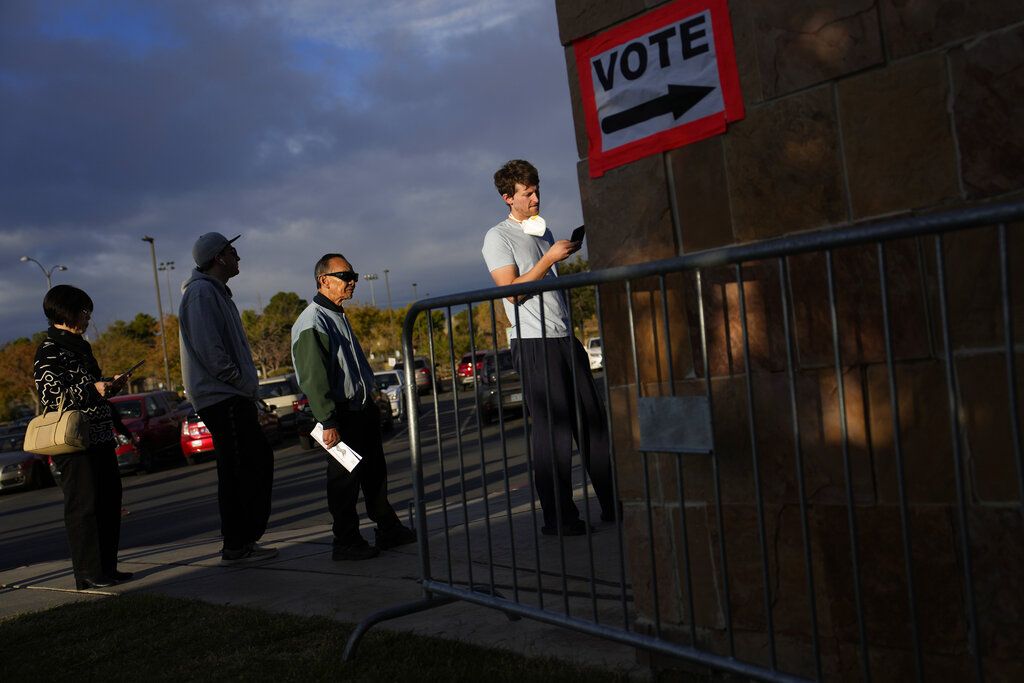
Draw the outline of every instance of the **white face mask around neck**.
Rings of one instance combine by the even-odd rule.
[[[546,231],[546,223],[544,219],[538,215],[536,215],[519,222],[526,234],[539,237],[544,235]]]

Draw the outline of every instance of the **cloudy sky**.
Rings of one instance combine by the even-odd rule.
[[[310,297],[312,264],[325,251],[342,250],[359,272],[382,274],[374,288],[378,305],[386,305],[382,270],[388,267],[394,304],[408,304],[416,281],[420,298],[491,285],[479,251],[485,230],[506,215],[490,180],[494,170],[509,158],[529,158],[540,168],[544,189],[542,213],[558,237],[582,222],[564,57],[551,0],[419,0],[413,3],[372,0],[170,0],[166,2],[59,0],[0,1],[0,343],[42,329],[43,273],[21,255],[69,268],[54,274],[54,282],[82,286],[95,300],[94,326],[157,310],[150,253],[141,236],[155,236],[158,262],[175,261],[175,272],[159,274],[165,309],[169,273],[176,307],[195,237],[210,230],[245,235],[238,243],[242,273],[230,283],[240,308],[256,308],[282,289]],[[356,300],[370,301],[370,283],[361,281]]]

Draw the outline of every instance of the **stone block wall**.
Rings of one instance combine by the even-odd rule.
[[[877,247],[837,249],[833,261],[840,364],[836,367],[825,257],[819,254],[789,258],[786,288],[775,261],[704,271],[700,301],[693,272],[665,278],[670,320],[662,318],[662,287],[656,279],[638,282],[601,287],[605,361],[610,389],[617,474],[624,512],[638,628],[651,630],[657,620],[667,635],[689,644],[692,624],[700,647],[729,653],[728,621],[737,657],[769,664],[767,590],[778,663],[786,671],[814,677],[812,618],[816,623],[825,677],[861,679],[862,657],[854,587],[858,578],[870,673],[887,681],[915,676],[910,625],[917,618],[925,679],[971,680],[957,469],[962,473],[980,646],[986,676],[999,680],[1024,680],[1024,529],[1018,465],[1013,452],[995,229],[946,235],[942,245],[962,461],[955,458],[935,240],[905,240],[885,246],[894,376],[887,367]],[[651,0],[556,0],[577,130],[580,186],[592,269],[639,263],[701,250],[904,214],[1024,197],[1024,3],[1001,0],[732,0],[729,4],[746,115],[720,136],[589,177],[585,133],[572,43],[662,4]],[[717,458],[638,452],[637,396],[705,395],[710,377]],[[1009,226],[1014,328],[1017,341],[1024,339],[1024,225]],[[641,459],[648,458],[654,525],[649,529]],[[905,556],[900,502],[906,501],[911,556]],[[638,347],[634,368],[628,321],[631,307]],[[700,305],[706,322],[707,363],[701,354]],[[915,591],[916,615],[910,615],[908,565]],[[743,313],[748,331],[749,376],[744,348]],[[788,346],[783,291],[791,310]],[[787,348],[794,354],[791,381]]]

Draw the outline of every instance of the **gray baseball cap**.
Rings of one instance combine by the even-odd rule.
[[[241,237],[241,235],[237,235],[233,238],[229,240],[223,235],[217,232],[210,232],[200,236],[193,245],[192,252],[193,259],[196,265],[202,267],[209,263],[219,253],[227,246]]]

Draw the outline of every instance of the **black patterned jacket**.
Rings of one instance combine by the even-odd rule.
[[[114,442],[113,424],[110,405],[95,389],[94,383],[100,381],[99,370],[90,351],[79,353],[56,341],[49,335],[38,347],[34,362],[34,377],[43,411],[54,411],[58,408],[61,396],[65,397],[64,408],[81,410],[88,418],[91,446]],[[82,341],[87,349],[89,343]]]

